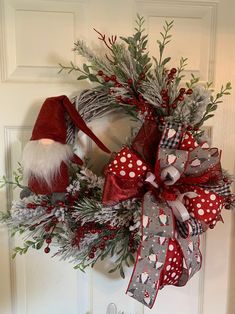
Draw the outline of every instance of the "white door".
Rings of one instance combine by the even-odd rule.
[[[78,38],[85,39],[93,48],[98,43],[93,27],[108,34],[127,35],[132,33],[136,12],[146,18],[146,29],[149,34],[149,48],[152,54],[156,54],[156,40],[165,19],[175,19],[173,41],[168,48],[169,53],[177,63],[181,56],[189,58],[188,71],[200,76],[202,81],[214,81],[215,89],[219,89],[222,84],[230,80],[235,87],[235,4],[234,0],[208,1],[199,0],[189,1],[168,0],[164,1],[150,0],[88,0],[0,0],[1,19],[0,52],[0,71],[1,75],[0,90],[0,131],[1,173],[11,174],[21,157],[22,147],[29,138],[31,129],[44,98],[64,94],[72,96],[77,94],[88,85],[77,81],[75,76],[58,75],[58,63],[78,62],[72,52],[73,42]],[[128,314],[144,314],[152,312],[124,294],[132,271],[128,270],[125,280],[118,278],[117,274],[109,275],[105,272],[106,265],[101,263],[92,271],[88,271],[85,275],[74,270],[70,264],[53,259],[41,252],[33,251],[27,255],[11,260],[11,249],[15,244],[14,240],[10,239],[6,228],[0,227],[0,314],[105,314],[108,306]],[[160,291],[152,314],[235,314],[235,307],[232,292],[235,286],[230,274],[234,274],[232,267],[232,225],[233,213],[227,211],[224,215],[225,224],[219,224],[215,230],[208,232],[202,243],[204,265],[201,271],[183,288],[168,287]],[[235,97],[234,92],[220,107],[215,118],[209,122],[212,132],[213,145],[223,149],[223,166],[234,174],[235,134],[234,120],[235,116]],[[0,192],[2,210],[10,205],[13,195],[11,190]],[[104,142],[116,137],[118,126],[113,124],[109,129],[109,139],[103,137]],[[94,127],[101,134],[98,121]]]

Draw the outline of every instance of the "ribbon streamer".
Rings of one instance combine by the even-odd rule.
[[[143,202],[143,235],[142,244],[137,255],[137,259],[127,291],[127,294],[136,299],[147,307],[152,308],[159,289],[169,284],[182,286],[201,268],[201,255],[199,249],[199,242],[198,237],[194,237],[189,241],[184,239],[179,235],[175,238],[174,217],[170,208],[163,202],[156,199],[151,192],[145,194]],[[174,255],[173,262],[169,262],[169,255]]]

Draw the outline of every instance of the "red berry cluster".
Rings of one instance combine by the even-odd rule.
[[[26,207],[29,209],[36,209],[36,207],[40,206],[34,203],[28,203]]]
[[[99,70],[97,73],[98,76],[101,76],[106,83],[111,82],[115,83],[114,87],[115,85],[115,87],[119,87],[123,86],[117,81],[117,79],[116,75],[113,75],[109,76],[105,74],[102,70]]]
[[[52,241],[52,238],[53,232],[55,228],[59,221],[58,221],[57,217],[51,215],[44,227],[45,232],[44,239],[45,237],[45,242],[47,245],[44,250],[45,253],[49,253],[50,251],[50,247],[49,247]],[[66,206],[64,202],[62,201],[58,201],[53,205],[50,204],[46,201],[42,201],[40,204],[40,206],[47,207],[47,211],[46,209],[47,214],[50,214],[54,208],[55,209],[57,207],[64,207]]]
[[[171,105],[172,109],[176,109],[177,107],[178,102],[179,102],[183,101],[185,97],[184,96],[185,92],[186,94],[186,89],[184,88],[180,88],[179,93],[179,94],[175,99]]]
[[[138,230],[134,230],[134,231],[130,233],[128,245],[129,246],[129,250],[134,254],[136,252],[139,245],[138,240],[137,242],[135,238],[137,231],[138,233]]]
[[[117,79],[116,75],[112,74],[114,75],[109,76],[105,74],[102,70],[99,70],[97,73],[97,75],[103,78],[104,82],[109,83],[107,82],[114,83],[114,87],[123,87],[123,83],[122,85]],[[140,83],[146,78],[145,73],[141,72],[143,73],[140,73],[139,77],[136,83],[138,85],[142,84]],[[128,78],[126,82],[129,85],[127,86],[132,86],[134,83],[132,79],[133,78]]]
[[[79,248],[80,243],[84,238],[87,234],[99,234],[99,238],[97,240],[96,244],[92,246],[88,255],[90,259],[93,259],[98,249],[103,251],[106,247],[108,241],[112,240],[116,237],[116,233],[118,229],[117,227],[113,226],[107,225],[101,229],[101,228],[98,224],[94,223],[87,223],[82,226],[80,226],[77,230],[76,235],[72,242],[73,247],[74,246],[78,246]]]
[[[45,241],[47,245],[44,250],[45,253],[49,253],[50,251],[50,247],[49,247],[52,241],[52,238],[53,232],[55,228],[58,223],[58,219],[55,217],[54,217],[50,220],[51,221],[44,226],[45,234]]]
[[[134,91],[134,83],[132,78],[128,78],[126,81],[126,84],[122,84],[118,81],[116,76],[114,75],[109,76],[105,75],[103,71],[99,70],[97,74],[97,75],[102,77],[104,81],[108,83],[109,82],[114,84],[113,87],[122,87],[126,89],[127,91],[131,96],[132,97],[124,97],[120,95],[116,96],[115,98],[117,103],[124,104],[128,104],[136,107],[138,111],[139,111],[144,114],[146,114],[146,118],[152,120],[154,120],[153,113],[153,111],[150,106],[146,103],[141,94],[137,95]],[[146,76],[144,72],[141,72],[138,79],[136,83],[136,85],[140,85],[143,80],[144,80]],[[116,92],[112,89],[110,89],[110,94],[114,94]]]
[[[164,89],[163,89],[160,94],[161,94],[162,98],[162,102],[161,107],[163,108],[167,108],[169,105],[169,99],[168,90]]]
[[[118,87],[118,88],[122,87],[126,89],[130,94],[133,94],[133,90],[132,89],[134,85],[133,79],[132,78],[128,78],[126,81],[126,84],[123,84],[118,81],[116,75],[107,76],[102,70],[97,71],[97,75],[102,77],[105,83],[113,83],[113,87]],[[133,104],[133,99],[131,98],[122,98],[122,96],[117,96],[115,100],[119,103],[129,104]],[[136,85],[140,85],[141,83],[145,78],[145,73],[140,73],[139,77],[136,83]],[[113,94],[114,92],[111,88],[110,90],[110,94]]]
[[[198,131],[199,129],[199,127],[198,126],[194,126],[188,125],[187,127],[187,131]]]
[[[167,114],[169,115],[171,114],[171,110],[173,110],[177,108],[178,102],[184,101],[185,97],[185,95],[191,95],[193,92],[193,90],[191,89],[186,90],[185,88],[180,88],[178,96],[176,97],[172,103],[170,103],[169,92],[167,88],[161,91],[162,101],[161,107],[163,108],[167,108]],[[169,71],[169,72],[167,76],[167,85],[169,85],[175,78],[176,72],[177,74],[177,69],[173,68]],[[161,123],[165,122],[162,119]]]
[[[177,69],[176,68],[172,68],[169,72],[167,78],[167,84],[171,84],[169,83],[172,82],[174,79],[177,72]]]
[[[29,209],[35,209],[40,206],[41,207],[42,207],[46,208],[46,212],[49,213],[51,213],[54,208],[57,207],[64,207],[66,206],[64,202],[62,201],[58,201],[54,204],[56,205],[52,205],[45,200],[41,201],[41,202],[37,204],[38,203],[28,203],[26,207]]]

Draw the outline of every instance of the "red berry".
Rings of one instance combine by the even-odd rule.
[[[46,254],[50,252],[50,248],[48,247],[47,246],[44,250],[44,251]]]
[[[121,84],[117,82],[117,84],[116,82],[114,86],[117,87],[122,87],[122,84]]]
[[[131,104],[132,100],[131,98],[126,98],[125,101],[126,102],[124,103]]]
[[[102,75],[104,74],[102,70],[99,70],[97,74],[100,76],[104,76]]]
[[[130,85],[134,82],[133,81],[131,78],[127,80],[128,85]]]
[[[190,95],[194,92],[193,91],[192,89],[188,89],[186,92],[186,94]]]
[[[89,258],[93,259],[95,256],[96,255],[92,252],[89,253]]]
[[[186,90],[185,88],[180,88],[180,92],[179,90],[180,94],[184,94]]]
[[[179,96],[178,99],[179,101],[183,101],[184,100],[184,96]]]
[[[97,233],[97,230],[96,229],[92,229],[89,231],[93,234]]]
[[[117,102],[121,102],[122,100],[122,96],[117,96],[116,99]]]
[[[103,250],[105,249],[105,242],[102,242],[99,246],[100,249]]]
[[[167,93],[167,90],[163,89],[161,92],[162,97],[163,96],[167,95],[168,91]]]
[[[159,122],[163,124],[165,121],[164,117],[160,117],[159,120]]]
[[[58,219],[55,217],[53,217],[51,221],[53,225],[54,224],[57,224],[58,223]]]
[[[115,82],[117,78],[116,79],[116,75],[111,75],[110,80],[111,78],[111,81]]]
[[[104,236],[103,239],[105,241],[106,241],[110,238],[108,236]]]
[[[110,81],[110,77],[106,76],[105,75],[104,80],[105,82],[109,82]]]
[[[36,204],[32,203],[28,203],[26,207],[30,209],[34,209],[38,206]]]
[[[177,69],[175,68],[173,68],[169,71],[173,74],[175,74],[177,71]]]
[[[110,230],[117,230],[119,228],[117,226],[107,225],[107,228]]]
[[[66,206],[65,205],[63,201],[57,201],[57,205],[62,207]]]
[[[50,226],[45,226],[44,228],[46,232],[49,232],[51,228]]]
[[[93,248],[92,246],[91,252],[95,253],[97,250],[98,249],[94,246]]]
[[[50,238],[49,236],[46,240],[46,243],[49,244],[52,242],[51,236]]]
[[[177,107],[177,103],[173,103],[172,106],[173,109],[176,109]]]

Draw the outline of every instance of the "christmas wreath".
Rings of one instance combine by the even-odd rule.
[[[223,208],[230,209],[234,204],[234,198],[230,190],[232,180],[230,175],[221,169],[220,161],[221,153],[219,149],[210,147],[202,128],[205,121],[212,117],[223,96],[228,94],[232,86],[228,82],[214,97],[211,90],[211,84],[201,85],[198,78],[193,75],[188,83],[183,84],[184,71],[187,59],[181,58],[178,68],[167,68],[171,57],[164,57],[165,48],[171,38],[170,32],[174,22],[166,22],[158,40],[159,58],[150,58],[147,48],[148,38],[143,29],[144,19],[138,15],[134,35],[129,37],[106,36],[95,30],[107,49],[105,56],[99,57],[82,41],[75,42],[74,51],[89,61],[80,68],[72,63],[68,66],[60,65],[62,70],[79,72],[78,80],[88,80],[94,83],[94,87],[84,91],[77,97],[71,101],[65,96],[48,98],[43,104],[33,129],[32,136],[23,153],[23,165],[14,174],[14,181],[3,177],[3,184],[12,184],[21,188],[20,199],[13,201],[12,208],[6,213],[2,213],[1,219],[11,228],[13,236],[16,232],[26,235],[23,247],[15,247],[13,256],[26,253],[29,248],[44,249],[44,253],[49,253],[52,244],[56,244],[56,256],[74,262],[77,269],[83,270],[88,266],[94,266],[97,260],[115,256],[115,266],[110,272],[118,270],[124,278],[124,266],[135,265],[127,291],[129,295],[151,308],[154,303],[158,290],[166,285],[183,286],[200,269],[202,261],[199,245],[199,236],[209,228],[214,228],[217,222],[222,220],[221,212]],[[86,123],[112,112],[121,112],[130,116],[136,120],[136,127],[128,142],[123,144],[119,152],[113,152],[102,177],[97,175],[73,151],[77,130],[84,132],[106,153],[111,153],[89,128]],[[26,187],[22,182],[23,175],[28,182]]]

